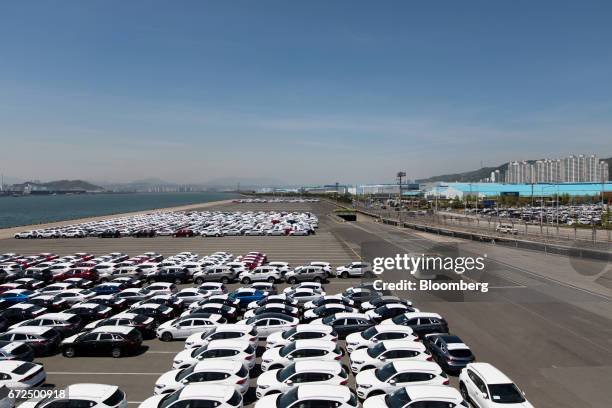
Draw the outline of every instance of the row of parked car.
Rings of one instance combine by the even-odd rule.
[[[219,405],[236,407],[242,404],[235,393],[245,397],[252,378],[256,378],[256,407],[358,407],[361,400],[364,407],[457,407],[473,405],[484,408],[496,405],[530,407],[519,388],[499,370],[490,364],[477,362],[469,347],[457,336],[448,333],[448,325],[440,315],[416,311],[409,301],[376,292],[370,284],[363,284],[329,296],[314,281],[298,285],[319,291],[319,296],[307,302],[296,301],[290,294],[295,288],[281,294],[271,294],[260,300],[246,304],[244,315],[267,305],[275,305],[276,310],[257,313],[250,318],[233,323],[216,324],[190,334],[184,333],[172,340],[186,337],[185,348],[174,357],[172,369],[159,377],[154,386],[154,395],[141,404],[142,408],[164,407],[167,401],[209,399],[210,384],[218,386],[217,394],[225,397],[215,400]],[[297,304],[302,316],[323,306],[331,308],[353,307],[356,311],[341,311],[301,324],[291,312]],[[372,310],[391,309],[400,304],[404,309],[395,313],[395,318],[373,317]],[[449,374],[459,374],[460,392],[449,386]],[[260,341],[265,341],[265,351],[259,355],[257,350]],[[226,306],[239,307],[229,295]],[[350,367],[341,363],[345,355],[349,357]],[[348,386],[351,375],[355,384],[354,390]],[[261,375],[255,372],[259,356]],[[158,337],[164,338],[161,325]],[[177,319],[173,325],[185,320]],[[242,288],[233,293],[249,289]]]
[[[237,199],[231,201],[234,203],[315,203],[320,201],[319,199],[311,198],[305,198],[299,197],[301,198],[272,198],[268,199],[264,198],[259,198]]]
[[[318,226],[318,218],[311,212],[269,212],[265,211],[253,212],[207,212],[160,212],[101,220],[33,230],[20,231],[13,236],[17,239],[55,238],[83,238],[88,237],[111,238],[117,238],[129,236],[142,238],[160,236],[189,237],[199,236],[210,237],[253,235],[251,236],[303,236],[313,234]]]
[[[151,282],[162,281],[180,283],[194,282],[198,284],[211,281],[226,283],[239,282],[246,284],[263,281],[274,283],[285,282],[292,284],[304,281],[324,282],[333,277],[346,278],[367,276],[373,274],[370,263],[358,261],[333,268],[329,262],[319,261],[312,261],[306,264],[293,267],[288,262],[278,261],[269,261],[265,253],[254,251],[236,257],[228,252],[220,251],[203,257],[191,252],[184,252],[165,258],[156,252],[148,252],[132,257],[117,252],[97,257],[87,253],[78,253],[74,255],[62,257],[48,253],[25,257],[17,254],[4,254],[0,256],[0,282],[12,282],[30,289],[52,281],[74,283],[78,286],[84,285],[86,280],[92,282],[108,282],[120,277],[133,277]]]

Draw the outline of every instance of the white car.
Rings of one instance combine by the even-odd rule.
[[[293,388],[282,394],[274,394],[265,396],[257,401],[254,408],[291,408],[314,407],[351,408],[358,408],[358,401],[356,397],[347,386],[339,385],[333,385],[305,384]]]
[[[396,296],[384,295],[386,296],[380,296],[373,299],[369,301],[363,302],[359,307],[364,311],[372,310],[386,304],[402,304],[406,306],[412,306],[412,302],[409,300],[402,299]]]
[[[249,284],[252,282],[261,281],[265,281],[273,283],[276,282],[280,282],[282,279],[282,275],[280,271],[275,267],[267,266],[259,266],[252,270],[243,272],[238,277],[239,281],[244,284]]]
[[[323,293],[323,287],[322,283],[318,282],[310,281],[304,281],[306,282],[301,282],[286,288],[283,291],[283,293],[288,294],[296,290],[301,289],[311,289],[320,293]],[[319,296],[323,296],[325,295],[321,295]]]
[[[212,315],[197,313],[167,321],[158,326],[156,332],[156,336],[163,341],[171,341],[177,339],[185,339],[195,333],[209,332],[214,328],[216,324],[227,322],[221,315],[212,314]]]
[[[261,358],[261,370],[266,371],[285,367],[293,362],[313,360],[316,361],[339,361],[342,357],[342,350],[336,342],[325,340],[297,340],[285,346],[267,349],[263,354]]]
[[[228,385],[234,387],[243,395],[249,388],[249,372],[240,361],[211,359],[201,361],[190,367],[182,370],[171,370],[160,376],[156,382],[154,388],[154,394],[161,394],[174,392],[190,384]]]
[[[237,340],[248,340],[253,347],[257,347],[258,343],[257,330],[254,326],[250,325],[228,324],[216,324],[211,331],[191,334],[185,341],[185,349],[204,346],[214,340],[226,339]]]
[[[310,288],[299,288],[286,293],[288,296],[298,301],[299,304],[302,305],[319,297],[323,296],[327,293]]]
[[[283,276],[288,272],[292,270],[288,262],[276,261],[272,261],[274,262],[269,262],[268,265],[276,268],[280,271]]]
[[[352,262],[349,264],[343,266],[337,267],[334,273],[336,277],[344,278],[355,277],[362,277],[368,274],[372,274],[372,268],[371,264],[365,262],[361,262]]]
[[[266,344],[266,348],[282,347],[296,340],[315,340],[338,341],[338,334],[334,332],[332,327],[328,325],[318,324],[299,324],[289,330],[288,330],[271,334],[267,337]]]
[[[463,398],[467,400],[474,406],[480,408],[510,407],[533,408],[532,404],[527,401],[523,392],[515,385],[513,381],[498,369],[489,363],[477,363],[469,363],[461,372],[459,376],[459,387]]]
[[[148,291],[147,296],[151,297],[157,295],[170,295],[176,293],[178,290],[176,284],[167,282],[158,282],[150,285],[145,288]]]
[[[56,297],[60,298],[70,304],[74,304],[87,301],[89,299],[95,297],[97,293],[88,289],[68,289],[56,294]]]
[[[173,393],[157,395],[148,398],[138,405],[139,408],[174,408],[197,407],[232,408],[243,408],[243,400],[241,395],[233,386],[221,385],[195,384],[191,384]]]
[[[352,373],[357,373],[368,369],[379,368],[389,362],[393,362],[403,360],[410,360],[431,361],[432,357],[426,350],[425,346],[419,342],[409,342],[402,340],[389,340],[380,342],[369,348],[361,349],[357,350],[350,354],[351,366]]]
[[[299,305],[298,301],[293,299],[285,294],[281,294],[277,295],[270,295],[263,299],[262,300],[250,302],[247,306],[247,309],[255,309],[261,306],[268,304],[284,304],[296,307]]]
[[[370,397],[364,401],[363,408],[390,408],[403,407],[408,408],[415,407],[443,407],[468,408],[469,406],[464,400],[459,392],[455,389],[451,387],[443,385],[412,385],[407,387],[402,387],[389,394],[383,394]]]
[[[255,354],[256,348],[252,346],[250,341],[246,340],[214,340],[205,345],[197,348],[187,349],[180,352],[176,355],[173,361],[173,369],[177,369],[186,368],[202,360],[209,359],[220,359],[237,361],[241,361],[249,370],[253,368],[255,364]]]
[[[312,301],[307,302],[303,306],[306,310],[315,308],[323,305],[332,303],[333,304],[337,304],[339,303],[348,306],[354,307],[355,302],[352,300],[343,296],[342,294],[336,294],[334,295],[329,295],[321,296]]]
[[[60,282],[54,283],[47,286],[39,289],[35,291],[36,294],[47,295],[55,295],[60,293],[65,290],[70,289],[74,289],[75,285],[71,283]]]
[[[314,266],[321,267],[326,273],[331,274],[332,270],[331,265],[329,262],[317,261],[313,261],[309,263],[310,266]]]
[[[361,399],[365,399],[375,395],[388,394],[394,391],[399,387],[422,385],[448,385],[449,381],[448,377],[437,363],[428,361],[394,361],[386,364],[378,369],[371,369],[362,371],[355,376],[357,396]]]
[[[37,231],[32,231],[34,230],[30,231],[25,231],[19,232],[14,235],[14,238],[19,239],[28,239],[37,238],[39,234]]]
[[[396,340],[417,341],[418,337],[413,334],[413,330],[409,326],[389,325],[377,325],[360,332],[352,333],[346,336],[346,348],[349,353],[353,353],[355,350],[372,347],[380,341],[389,340]]]
[[[257,379],[256,397],[259,399],[271,393],[284,393],[290,390],[291,388],[305,384],[330,385],[344,385],[348,384],[348,374],[343,368],[340,362],[334,361],[299,361],[289,365],[282,369],[271,370],[263,373]]]
[[[46,374],[42,365],[30,362],[11,360],[13,361],[6,360],[4,361],[0,361],[0,387],[6,387],[10,389],[25,389],[40,386],[46,379]]]
[[[221,282],[207,282],[202,284],[197,288],[200,290],[208,292],[212,294],[213,295],[221,295],[227,293],[227,290],[225,286],[226,285]]]
[[[64,395],[64,398],[50,398],[42,400],[39,398],[34,398],[23,403],[18,407],[31,408],[57,407],[57,405],[68,406],[72,406],[74,400],[74,405],[92,408],[127,408],[127,401],[126,394],[115,385],[111,385],[88,383],[80,383],[67,386],[59,395]]]
[[[196,288],[184,288],[174,295],[177,298],[183,300],[184,304],[188,305],[194,302],[204,300],[211,296],[211,292],[202,291]]]
[[[257,329],[259,339],[266,339],[271,333],[286,331],[296,326],[299,322],[299,318],[277,313],[264,313],[266,314],[257,315],[250,318],[239,321],[238,324],[254,325]]]

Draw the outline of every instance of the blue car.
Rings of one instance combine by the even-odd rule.
[[[262,291],[251,288],[240,288],[229,294],[228,298],[232,300],[239,300],[239,307],[244,308],[250,303],[254,301],[258,301],[264,299],[267,295]]]
[[[34,293],[33,291],[26,289],[13,289],[0,294],[0,311],[18,303],[24,302],[30,299]]]
[[[98,295],[110,295],[118,293],[125,289],[127,287],[122,283],[111,282],[107,283],[103,283],[96,286],[90,289]]]

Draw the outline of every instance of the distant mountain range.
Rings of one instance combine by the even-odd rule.
[[[104,191],[104,188],[82,180],[56,180],[58,181],[43,182],[33,181],[29,181],[22,183],[12,185],[12,189],[21,189],[27,185],[33,186],[37,188],[52,191]]]
[[[496,167],[485,167],[475,170],[459,173],[448,174],[431,177],[430,178],[415,180],[419,183],[436,182],[442,181],[447,182],[477,182],[483,179],[490,177],[491,172],[496,170],[505,171],[508,164],[507,162]],[[612,157],[600,160],[607,162],[610,169],[612,169]],[[530,163],[535,163],[536,160],[526,160]],[[610,176],[608,180],[612,180]]]

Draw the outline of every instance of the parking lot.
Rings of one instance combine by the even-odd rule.
[[[449,323],[451,332],[459,335],[473,350],[478,360],[491,362],[515,380],[536,407],[606,407],[610,401],[606,383],[612,376],[612,355],[611,292],[597,283],[610,274],[609,265],[593,263],[586,266],[592,273],[574,277],[571,261],[563,257],[549,256],[504,248],[492,248],[472,243],[467,244],[411,232],[401,231],[363,218],[353,224],[340,222],[328,216],[333,207],[324,203],[251,203],[228,205],[227,209],[238,207],[242,210],[278,209],[314,211],[321,221],[316,235],[305,237],[226,237],[206,239],[200,238],[142,238],[55,240],[0,240],[0,252],[18,252],[24,254],[47,252],[66,254],[83,251],[98,254],[119,250],[133,256],[151,250],[167,256],[184,250],[205,254],[224,249],[238,255],[252,250],[266,252],[270,261],[286,261],[296,265],[315,260],[331,262],[335,266],[356,260],[372,245],[382,254],[404,251],[419,252],[445,252],[458,247],[461,255],[488,252],[487,272],[473,279],[490,282],[491,290],[486,294],[464,294],[459,298],[451,298],[441,293],[414,293],[409,295],[419,309],[441,313]],[[146,341],[147,351],[141,355],[119,359],[93,357],[68,359],[60,355],[36,359],[45,365],[49,382],[59,387],[76,382],[100,382],[120,385],[133,406],[152,394],[153,385],[158,376],[170,369],[173,356],[184,347],[182,341],[165,343],[155,339]],[[338,293],[360,280],[333,280],[324,286],[327,293]],[[245,398],[246,403],[253,401],[253,388]],[[456,378],[451,378],[451,384],[457,385]]]

